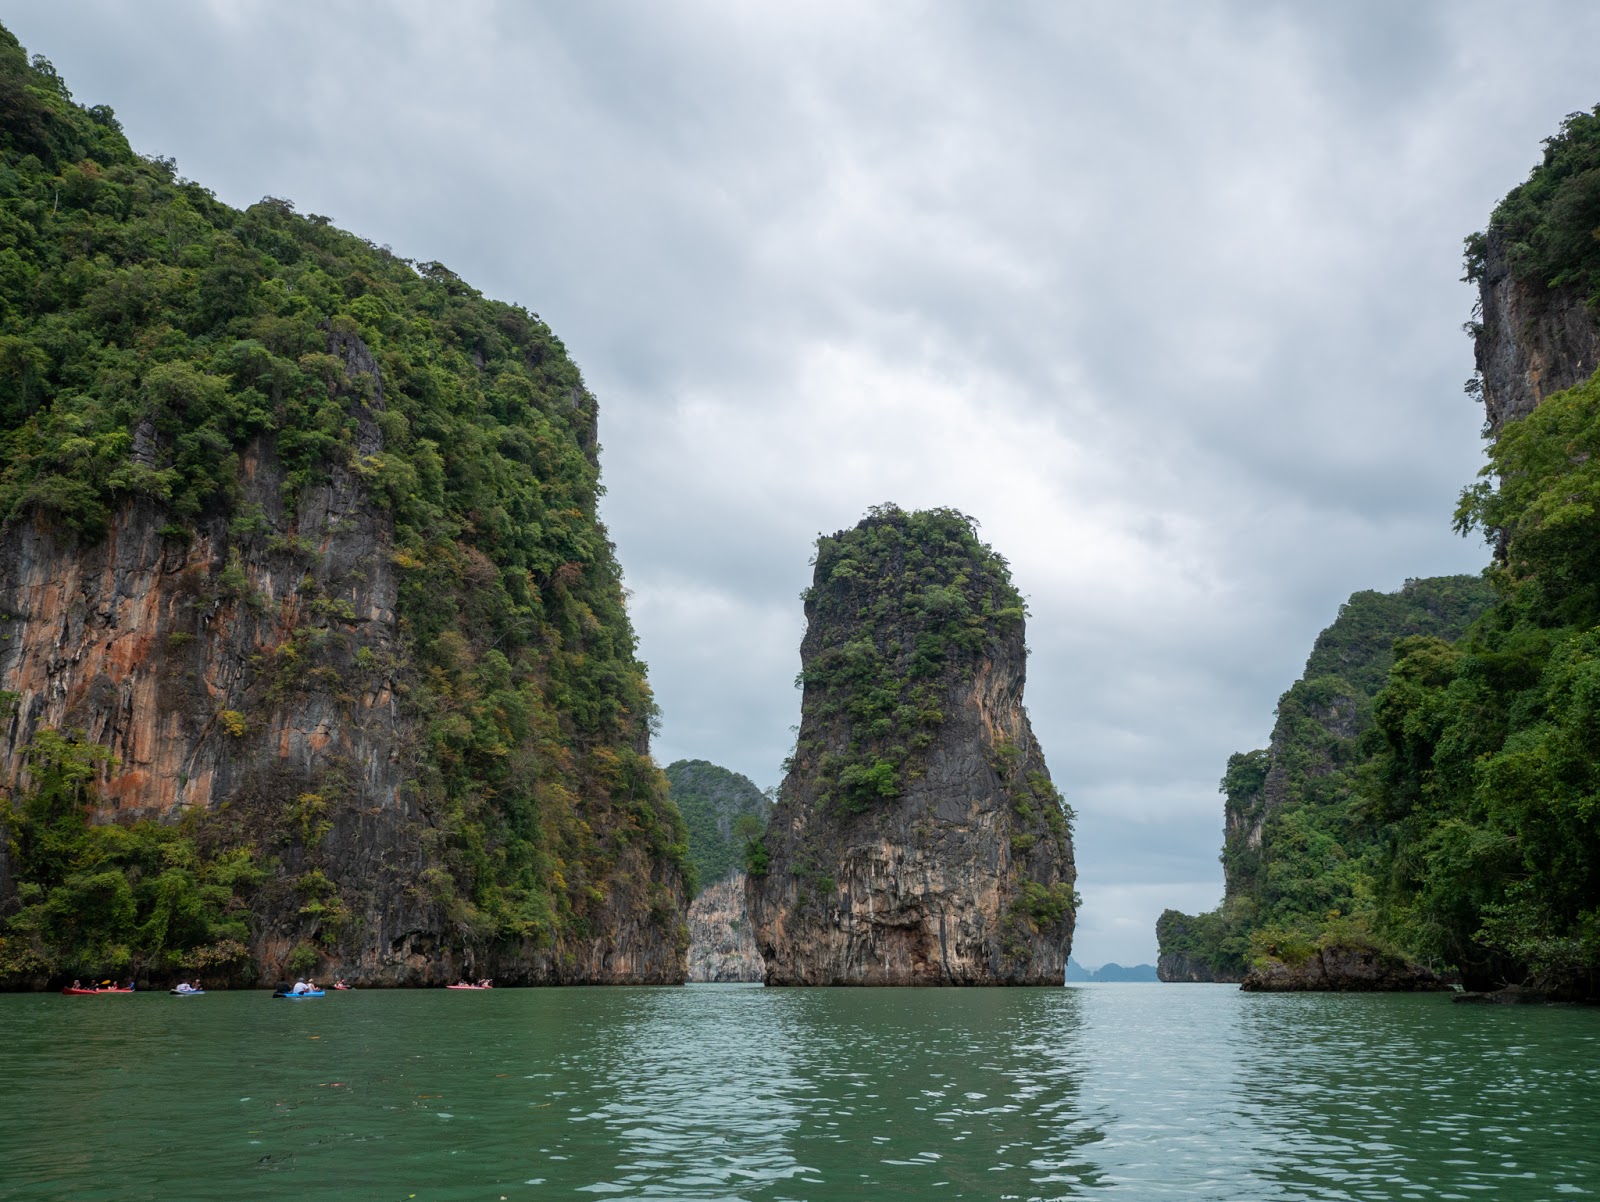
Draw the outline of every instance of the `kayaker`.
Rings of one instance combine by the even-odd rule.
[[[78,990],[83,988],[79,980],[75,979],[72,986],[73,990]]]

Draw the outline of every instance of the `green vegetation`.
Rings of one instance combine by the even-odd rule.
[[[426,745],[416,787],[428,815],[429,854],[441,868],[418,881],[446,911],[462,940],[528,939],[547,944],[584,931],[607,897],[604,882],[632,845],[656,862],[688,867],[684,826],[643,746],[655,710],[623,605],[619,568],[597,512],[596,405],[558,339],[534,313],[486,299],[439,263],[412,263],[271,197],[240,212],[176,173],[172,161],[135,155],[109,109],[78,107],[53,69],[0,29],[0,525],[34,520],[87,543],[99,539],[130,502],[160,505],[174,541],[223,521],[234,538],[269,534],[273,550],[309,562],[314,547],[239,499],[240,461],[252,452],[279,465],[289,522],[306,488],[339,469],[359,480],[392,523],[404,657],[395,664],[349,656],[368,684],[392,680],[408,713],[426,718]],[[345,693],[339,598],[312,598],[315,618],[261,666],[270,703],[312,686]],[[219,596],[260,606],[238,557],[211,583]],[[228,709],[215,716],[229,736],[251,739],[261,714]]]
[[[1378,941],[1379,900],[1390,871],[1390,834],[1372,823],[1370,806],[1361,801],[1371,793],[1375,698],[1388,678],[1397,641],[1419,636],[1458,638],[1493,599],[1490,585],[1475,576],[1411,580],[1398,593],[1359,592],[1341,607],[1336,621],[1318,636],[1303,676],[1281,697],[1270,748],[1231,756],[1220,787],[1226,798],[1227,837],[1223,857],[1228,894],[1218,910],[1194,917],[1168,911],[1157,925],[1161,950],[1204,962],[1220,975],[1238,975],[1269,947],[1315,946],[1333,923],[1345,941]]]
[[[672,797],[685,821],[690,858],[699,885],[709,885],[744,867],[751,848],[764,831],[769,802],[766,796],[748,777],[702,760],[679,760],[664,769]]]
[[[237,972],[247,964],[248,923],[243,895],[262,875],[250,848],[201,850],[195,820],[171,826],[142,821],[127,825],[90,825],[86,819],[94,798],[93,780],[108,756],[102,747],[46,730],[22,755],[32,783],[10,806],[0,805],[0,829],[11,870],[18,880],[15,911],[0,920],[0,977],[118,977],[145,972]]]
[[[1528,976],[1550,988],[1600,991],[1600,550],[1600,476],[1592,458],[1600,448],[1600,378],[1575,388],[1545,399],[1529,416],[1507,426],[1491,452],[1483,483],[1465,491],[1457,520],[1462,529],[1479,528],[1505,549],[1493,572],[1499,601],[1464,641],[1413,639],[1399,646],[1392,681],[1377,707],[1381,746],[1373,815],[1394,833],[1396,852],[1388,905],[1417,945],[1479,977],[1515,980]]]
[[[1477,483],[1464,490],[1455,520],[1459,532],[1481,531],[1495,550],[1492,604],[1467,631],[1412,630],[1394,646],[1394,662],[1356,741],[1343,743],[1316,733],[1330,702],[1327,689],[1307,687],[1307,706],[1286,698],[1289,740],[1274,739],[1265,777],[1238,757],[1230,768],[1228,897],[1216,915],[1168,920],[1163,945],[1220,964],[1270,952],[1291,956],[1352,926],[1357,935],[1459,971],[1476,988],[1516,982],[1568,996],[1600,996],[1600,399],[1600,376],[1543,400],[1531,414],[1502,428]],[[1600,313],[1600,113],[1599,109],[1569,116],[1530,176],[1494,209],[1489,230],[1466,240],[1468,278],[1481,279],[1492,234],[1520,280],[1542,287],[1576,289]],[[1234,836],[1265,812],[1258,853],[1240,849]],[[1296,763],[1326,765],[1309,780]]]
[[[1545,141],[1544,158],[1525,183],[1512,190],[1494,209],[1489,228],[1504,241],[1513,272],[1520,278],[1554,288],[1575,287],[1593,303],[1600,303],[1600,243],[1593,234],[1600,225],[1600,108],[1591,111],[1574,113],[1566,118],[1559,133]],[[1466,240],[1467,278],[1481,279],[1488,242],[1485,233],[1474,234]]]
[[[1020,633],[1026,612],[1004,559],[976,536],[974,520],[949,508],[909,513],[891,504],[873,508],[857,527],[818,539],[813,586],[803,595],[813,631],[850,630],[850,641],[814,648],[797,683],[806,689],[805,711],[819,726],[796,746],[796,760],[815,756],[824,800],[846,811],[860,811],[901,794],[915,752],[929,746],[944,717],[941,706],[953,678],[969,679],[983,653]]]

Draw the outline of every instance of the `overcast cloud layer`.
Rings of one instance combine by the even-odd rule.
[[[52,59],[81,102],[113,105],[133,143],[240,206],[277,195],[414,260],[439,259],[489,295],[524,304],[552,323],[601,399],[606,515],[633,593],[632,613],[664,717],[657,758],[708,758],[775,785],[798,718],[799,600],[815,535],[853,524],[870,504],[952,505],[977,517],[1030,601],[1030,713],[1055,777],[1079,812],[1080,962],[1153,960],[1159,910],[1209,908],[1221,895],[1219,778],[1229,753],[1264,745],[1277,699],[1349,592],[1483,566],[1484,548],[1449,533],[1454,496],[1481,464],[1480,412],[1460,391],[1472,368],[1460,242],[1528,170],[1564,114],[1599,102],[1600,7],[1584,4],[825,4],[411,4],[29,0],[0,7],[27,49]]]

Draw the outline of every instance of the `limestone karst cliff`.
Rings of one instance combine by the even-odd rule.
[[[1381,836],[1364,826],[1354,805],[1361,786],[1361,767],[1370,756],[1362,743],[1373,725],[1374,699],[1387,681],[1397,639],[1419,636],[1457,639],[1488,606],[1493,592],[1479,577],[1450,577],[1408,581],[1397,593],[1359,592],[1342,605],[1336,620],[1317,637],[1302,676],[1281,696],[1268,748],[1230,756],[1220,790],[1224,796],[1224,898],[1218,910],[1195,916],[1168,909],[1157,922],[1158,973],[1162,981],[1242,981],[1248,971],[1252,937],[1261,932],[1321,926],[1332,912],[1347,918],[1371,912],[1383,852]]]
[[[1078,905],[1068,811],[1052,783],[1022,704],[1025,671],[1024,608],[1003,560],[976,537],[971,520],[949,509],[910,513],[883,505],[852,529],[819,539],[801,654],[802,713],[795,750],[762,845],[753,856],[746,900],[770,985],[1061,984]]]
[[[684,818],[690,860],[703,889],[743,867],[746,842],[764,828],[771,803],[763,791],[744,775],[703,760],[677,760],[664,770],[673,801]]]
[[[1571,114],[1545,143],[1540,163],[1495,207],[1485,230],[1466,239],[1466,276],[1480,287],[1474,332],[1477,373],[1468,388],[1483,400],[1488,463],[1459,499],[1455,528],[1484,534],[1493,552],[1481,612],[1458,629],[1416,630],[1393,644],[1387,675],[1348,731],[1339,692],[1308,677],[1286,696],[1270,750],[1233,757],[1228,778],[1227,898],[1211,915],[1163,915],[1163,963],[1171,974],[1192,974],[1196,960],[1238,973],[1249,960],[1252,987],[1273,989],[1435,987],[1450,973],[1473,991],[1514,987],[1510,997],[1600,998],[1600,828],[1594,820],[1600,765],[1593,700],[1600,667],[1600,459],[1600,240],[1600,109]],[[1395,952],[1439,970],[1438,977],[1414,971]]]
[[[688,975],[690,981],[700,983],[755,983],[764,980],[764,966],[747,913],[745,904],[746,880],[744,872],[735,872],[700,890],[690,905],[688,921],[689,930]]]
[[[623,604],[619,570],[597,514],[596,404],[558,340],[535,314],[486,299],[438,263],[414,264],[271,198],[240,212],[129,148],[108,108],[81,109],[52,69],[0,30],[0,189],[5,198],[0,270],[0,845],[0,984],[36,986],[64,975],[197,973],[235,983],[306,971],[374,984],[431,983],[466,972],[510,982],[681,982],[685,974],[684,829],[647,747],[653,706]]]
[[[1573,285],[1550,285],[1540,278],[1513,270],[1509,233],[1491,226],[1481,237],[1481,261],[1469,267],[1478,277],[1480,318],[1474,328],[1475,360],[1488,431],[1496,435],[1509,423],[1530,413],[1545,397],[1585,381],[1600,365],[1600,330],[1583,289]]]

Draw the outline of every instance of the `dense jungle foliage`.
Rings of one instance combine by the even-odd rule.
[[[122,979],[137,970],[190,975],[236,970],[247,959],[248,926],[244,895],[263,875],[249,847],[202,853],[194,836],[194,820],[169,826],[147,821],[126,825],[90,825],[86,819],[94,798],[94,780],[108,755],[103,748],[47,730],[25,754],[31,783],[0,825],[12,872],[18,880],[13,912],[0,924],[0,977],[39,973],[98,979],[102,973]],[[15,698],[0,693],[0,712],[7,711]]]
[[[1550,288],[1575,288],[1593,303],[1600,302],[1600,242],[1593,234],[1600,225],[1600,108],[1568,115],[1558,133],[1545,141],[1543,159],[1528,180],[1508,193],[1491,214],[1490,228],[1504,243],[1513,272],[1520,278]],[[1466,240],[1466,278],[1476,281],[1482,274],[1488,242],[1485,233],[1476,233]]]
[[[696,870],[696,885],[707,886],[744,867],[750,847],[763,833],[770,804],[768,798],[748,777],[702,760],[678,760],[664,769],[674,804],[678,807],[686,826],[690,860]]]
[[[1161,950],[1200,960],[1222,975],[1242,974],[1255,954],[1325,938],[1383,940],[1378,904],[1388,868],[1389,839],[1359,802],[1371,785],[1375,700],[1388,680],[1397,641],[1420,635],[1450,640],[1462,635],[1493,599],[1490,585],[1475,576],[1412,580],[1396,593],[1358,592],[1342,605],[1335,621],[1318,636],[1302,677],[1280,699],[1270,748],[1232,755],[1219,788],[1225,797],[1226,843],[1222,856],[1228,893],[1218,910],[1193,917],[1168,911],[1157,926]]]
[[[1455,519],[1459,532],[1480,531],[1498,553],[1490,574],[1496,603],[1462,640],[1410,639],[1398,646],[1390,685],[1378,700],[1371,820],[1390,833],[1394,850],[1383,903],[1391,925],[1414,951],[1457,964],[1474,983],[1522,982],[1569,995],[1600,996],[1600,477],[1593,460],[1600,447],[1600,381],[1595,379],[1544,399],[1532,413],[1502,429],[1476,484],[1464,490]],[[1569,115],[1526,182],[1511,191],[1491,214],[1490,229],[1506,247],[1516,276],[1551,287],[1578,289],[1600,317],[1600,112],[1599,108]],[[1487,238],[1482,233],[1466,240],[1468,277],[1478,275]]]
[[[803,594],[811,630],[825,633],[796,682],[804,689],[808,726],[796,748],[795,758],[816,755],[823,803],[856,812],[901,794],[912,758],[930,744],[944,717],[941,707],[953,679],[969,679],[983,653],[1021,631],[1026,611],[1004,559],[976,536],[974,519],[948,508],[912,512],[882,504],[855,527],[818,539],[813,586]],[[848,631],[848,640],[832,640],[831,635]]]
[[[1488,576],[1494,602],[1462,637],[1419,633],[1398,641],[1386,686],[1372,703],[1372,725],[1330,810],[1364,841],[1356,892],[1343,886],[1352,868],[1348,856],[1322,866],[1308,878],[1340,907],[1340,917],[1318,924],[1313,907],[1278,930],[1300,940],[1327,938],[1328,922],[1348,922],[1349,904],[1376,937],[1415,957],[1459,969],[1470,985],[1526,984],[1564,996],[1600,996],[1600,466],[1600,377],[1544,399],[1532,413],[1500,431],[1478,482],[1464,490],[1455,520],[1460,533],[1481,532],[1497,552]],[[1467,278],[1481,279],[1490,234],[1505,247],[1515,276],[1537,286],[1578,290],[1600,314],[1600,113],[1569,115],[1532,174],[1494,209],[1488,231],[1466,239]],[[1273,886],[1241,864],[1231,869],[1229,897],[1217,914],[1168,925],[1174,947],[1222,962],[1243,952],[1239,933],[1262,916],[1247,910],[1257,891],[1271,903]],[[1266,859],[1312,845],[1269,828]],[[1255,948],[1268,949],[1258,927]]]
[[[466,940],[553,939],[583,931],[604,896],[597,886],[630,841],[661,861],[687,866],[684,828],[660,773],[643,750],[655,710],[626,614],[615,555],[595,511],[599,486],[595,404],[560,342],[534,313],[484,298],[439,263],[412,263],[271,197],[240,212],[177,173],[171,161],[134,154],[109,108],[77,106],[53,68],[0,29],[0,526],[30,520],[91,543],[129,502],[157,502],[170,518],[165,533],[180,542],[219,517],[246,531],[263,520],[239,505],[239,462],[247,447],[266,447],[286,472],[282,498],[291,516],[304,487],[340,463],[391,516],[407,664],[370,666],[393,674],[411,712],[426,717],[428,771],[421,782],[444,871],[426,881]],[[28,941],[57,967],[80,963],[89,946],[135,946],[162,855],[188,862],[173,833],[147,836],[167,850],[104,850],[126,835],[87,829],[83,846],[52,859],[55,877],[124,872],[135,903],[111,906],[97,930]],[[383,448],[363,455],[336,338],[369,347],[380,378],[357,381],[374,408]],[[158,945],[198,949],[238,933],[215,915]],[[23,812],[36,801],[12,798],[12,841],[32,839]],[[243,880],[224,855],[191,871]],[[316,554],[285,539],[287,553]]]

